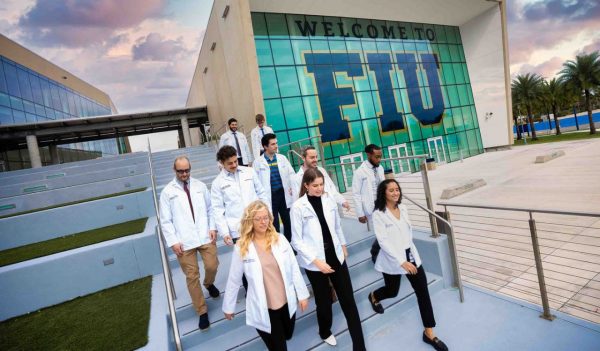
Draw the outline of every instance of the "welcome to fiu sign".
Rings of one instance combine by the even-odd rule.
[[[397,105],[393,90],[391,73],[394,69],[393,65],[403,73],[412,114],[423,126],[441,122],[444,111],[444,104],[438,72],[439,66],[437,55],[429,53],[379,53],[365,53],[366,65],[375,76],[382,109],[380,117],[382,133],[405,129],[403,115]],[[343,119],[341,106],[356,104],[353,87],[336,87],[336,73],[344,73],[349,77],[366,77],[367,72],[363,72],[363,64],[360,53],[331,53],[303,53],[308,72],[314,75],[323,122],[318,124],[323,142],[331,142],[350,138],[349,122]],[[338,23],[337,35],[346,37],[352,35],[359,38],[365,35],[371,38],[383,37],[395,39],[397,33],[399,39],[408,39],[405,27],[381,26],[381,28],[371,25],[364,28],[358,23],[351,26],[348,33],[342,23]],[[418,69],[425,71],[431,99],[431,106],[424,106],[417,74]],[[303,36],[315,36],[317,22],[296,21],[296,23]],[[435,34],[432,29],[415,32],[415,37],[423,34],[423,40],[435,40]],[[333,23],[322,22],[324,36],[335,36]],[[395,63],[390,59],[395,55]]]

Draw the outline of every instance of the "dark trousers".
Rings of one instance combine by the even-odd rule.
[[[246,278],[244,274],[242,276],[242,283],[246,292],[248,291],[248,283]],[[238,238],[234,238],[232,239],[234,244],[235,245],[239,238],[238,236]]]
[[[319,271],[314,271],[306,270],[307,276],[311,284],[315,298],[317,316],[319,328],[319,334],[322,339],[325,339],[332,335],[331,329],[332,323],[332,299],[329,281],[333,284],[339,302],[347,322],[349,331],[353,344],[353,351],[366,350],[361,323],[356,304],[354,299],[353,290],[348,269],[346,263],[334,267],[328,262],[336,272],[329,274],[324,274]]]
[[[426,328],[432,328],[436,325],[427,284],[427,278],[422,265],[421,264],[416,275],[406,274],[406,276],[414,290],[416,295],[423,325]],[[396,297],[399,291],[401,279],[402,275],[391,275],[384,273],[383,274],[385,286],[375,290],[373,294],[376,300],[380,302],[385,299]]]
[[[276,310],[268,309],[269,316],[271,327],[271,332],[270,334],[264,331],[257,329],[258,334],[262,339],[269,351],[287,351],[287,345],[286,340],[290,340],[294,332],[295,322],[295,313],[290,319],[289,314],[288,304],[285,304],[284,306]]]
[[[285,196],[285,190],[281,188],[275,192],[271,192],[272,208],[273,218],[274,216],[273,224],[276,230],[281,234],[280,227],[279,218],[280,216],[284,227],[284,235],[291,243],[291,224],[289,210],[286,203]]]

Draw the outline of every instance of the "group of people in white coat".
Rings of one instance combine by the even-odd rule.
[[[218,264],[216,241],[219,234],[226,245],[234,245],[222,309],[227,320],[234,318],[236,301],[240,285],[246,288],[246,324],[255,328],[269,350],[287,350],[287,342],[293,335],[296,312],[307,310],[310,295],[300,269],[304,269],[314,294],[319,337],[327,344],[334,346],[338,343],[332,331],[332,288],[336,294],[347,323],[354,350],[367,350],[347,262],[348,251],[337,205],[349,208],[349,204],[339,192],[326,172],[318,166],[316,150],[310,146],[302,151],[304,164],[297,173],[283,154],[277,153],[277,137],[272,131],[260,135],[260,146],[251,167],[241,166],[250,162],[248,146],[236,131],[238,122],[229,120],[235,125],[230,130],[235,146],[226,143],[218,150],[216,158],[222,168],[209,190],[204,183],[190,177],[191,165],[187,157],[178,157],[174,163],[175,178],[162,190],[160,202],[160,222],[166,242],[176,255],[186,278],[189,293],[199,318],[199,327],[202,331],[210,326],[206,305],[200,282],[197,253],[201,254],[205,271],[203,284],[212,298],[220,297],[220,292],[214,285]],[[424,325],[423,340],[438,350],[448,349],[433,333],[434,321],[425,274],[417,250],[412,241],[412,232],[406,209],[401,203],[400,187],[396,181],[383,180],[383,170],[380,165],[381,149],[373,144],[366,148],[368,159],[355,173],[353,188],[360,223],[372,222],[381,248],[374,268],[383,273],[385,286],[369,294],[369,301],[375,312],[383,313],[382,300],[397,296],[401,275],[407,275],[416,293]],[[257,116],[258,127],[265,130],[264,117]],[[284,228],[281,235],[280,218]]]

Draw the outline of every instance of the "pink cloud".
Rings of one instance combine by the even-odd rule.
[[[162,14],[166,6],[166,0],[129,0],[125,1],[111,0],[75,0],[67,1],[39,0],[27,12],[20,17],[19,24],[23,29],[26,40],[37,45],[46,47],[58,45],[72,47],[82,47],[107,40],[116,30],[136,26],[146,19],[156,17]]]
[[[147,61],[168,61],[183,53],[192,54],[186,51],[181,37],[175,40],[164,39],[160,33],[150,33],[145,37],[138,38],[132,48],[133,58],[134,60]]]
[[[562,64],[566,61],[563,59],[558,57],[554,57],[538,65],[525,64],[521,66],[520,70],[516,74],[536,73],[545,78],[548,79],[555,77],[562,67]]]

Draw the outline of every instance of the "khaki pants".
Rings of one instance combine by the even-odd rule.
[[[184,251],[182,256],[177,257],[182,270],[186,276],[187,287],[194,306],[199,316],[207,312],[207,309],[202,289],[200,285],[200,275],[197,257],[197,250],[200,254],[204,263],[205,275],[203,285],[207,287],[214,283],[219,262],[218,260],[216,244],[209,243],[196,248]]]

